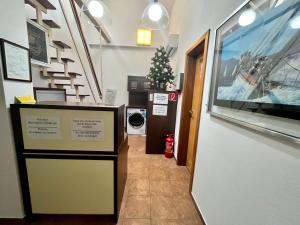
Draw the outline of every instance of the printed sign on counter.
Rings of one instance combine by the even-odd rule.
[[[168,94],[160,93],[154,93],[154,99],[153,104],[162,104],[167,105],[168,103]]]
[[[31,116],[26,118],[27,133],[28,137],[32,139],[61,139],[61,134],[60,121],[59,117],[55,117],[35,116]]]
[[[100,119],[73,119],[72,122],[72,140],[89,141],[102,141],[104,138],[104,120]]]
[[[161,116],[167,116],[168,106],[164,105],[153,105],[153,110],[152,115]]]

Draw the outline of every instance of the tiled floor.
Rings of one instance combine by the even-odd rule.
[[[126,186],[118,225],[202,225],[189,193],[189,175],[185,167],[178,167],[174,159],[167,159],[162,155],[145,155],[145,137],[139,136],[129,136],[128,170],[128,178]]]
[[[145,137],[139,136],[129,136],[128,171],[128,177],[122,204],[119,221],[117,225],[203,225],[200,220],[189,193],[189,175],[185,167],[178,167],[174,159],[167,159],[162,155],[145,155]],[[15,221],[0,222],[0,225],[114,225],[110,220],[100,219],[96,217],[85,218],[74,216],[70,217],[64,216],[42,216],[34,219],[33,221],[23,222]]]

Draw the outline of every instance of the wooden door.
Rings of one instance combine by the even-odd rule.
[[[188,140],[187,157],[186,166],[189,171],[193,176],[194,165],[197,145],[198,135],[199,124],[201,111],[202,99],[203,90],[204,82],[203,59],[203,55],[201,54],[194,60],[196,60],[195,69],[195,78],[193,92],[192,104],[192,108],[190,110],[190,121],[189,136]]]

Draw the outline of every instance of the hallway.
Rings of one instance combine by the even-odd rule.
[[[139,136],[129,136],[128,169],[128,176],[120,216],[119,224],[124,225],[202,225],[189,193],[189,176],[186,167],[178,167],[174,159],[167,159],[162,155],[145,155],[145,137]]]

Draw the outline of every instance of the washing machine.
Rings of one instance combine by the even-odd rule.
[[[127,133],[130,134],[145,135],[146,133],[146,108],[131,108],[129,105],[127,108]]]

